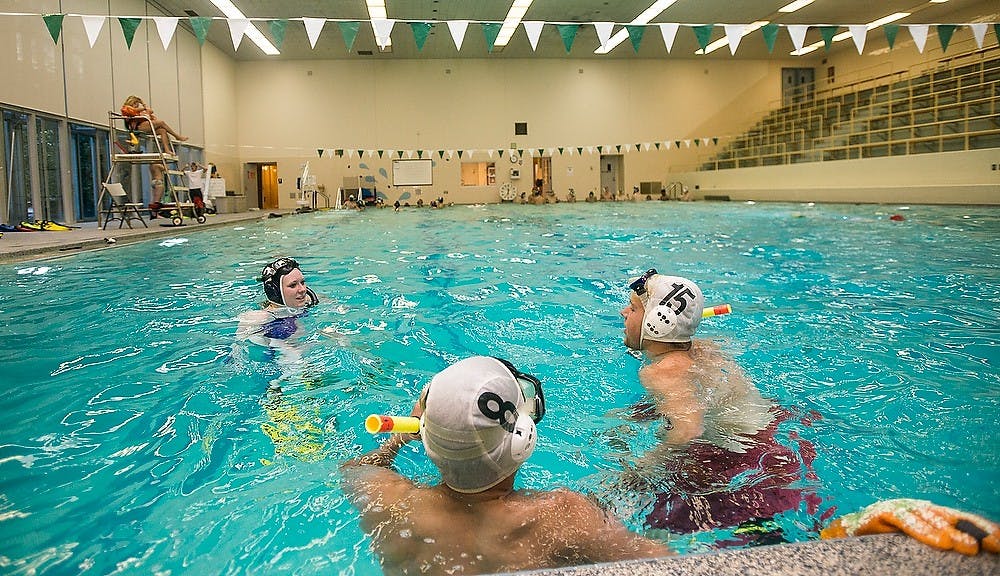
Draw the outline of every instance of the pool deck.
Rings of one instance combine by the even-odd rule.
[[[80,224],[78,228],[66,231],[4,232],[0,242],[0,265],[31,260],[39,260],[65,256],[90,250],[104,249],[155,238],[181,235],[243,222],[267,219],[272,212],[254,211],[230,214],[209,214],[204,224],[196,224],[193,219],[185,219],[185,224],[179,227],[167,226],[168,220],[161,218],[148,222],[149,228],[144,228],[138,223],[134,223],[135,228],[117,228],[118,222],[114,222],[105,229],[101,229],[93,222]],[[275,214],[289,214],[286,212],[274,211]]]
[[[520,573],[542,576],[586,576],[759,575],[763,576],[877,574],[989,576],[1000,575],[1000,555],[990,554],[968,557],[955,553],[939,552],[902,535],[881,535],[830,541],[821,541],[767,546],[741,550],[689,555],[658,560],[647,560],[526,572]],[[181,235],[270,218],[271,212],[255,212],[209,215],[206,224],[197,224],[192,221],[182,227],[160,226],[162,220],[152,221],[149,228],[118,228],[113,225],[106,230],[99,229],[95,223],[86,223],[70,231],[48,232],[6,232],[0,240],[0,264],[56,258],[91,250],[113,249],[117,246],[156,238]]]
[[[897,534],[765,546],[747,549],[681,556],[658,560],[646,560],[517,573],[522,575],[543,576],[809,576],[873,575],[942,576],[995,576],[1000,574],[1000,555],[982,553],[974,557],[934,550],[908,537]]]

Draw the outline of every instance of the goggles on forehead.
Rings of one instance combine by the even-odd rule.
[[[260,281],[265,282],[273,278],[283,276],[300,267],[297,261],[291,258],[285,257],[278,259],[264,267],[261,273]]]
[[[643,296],[646,292],[646,284],[650,278],[659,273],[653,268],[648,270],[641,276],[629,284],[629,288],[638,296]]]
[[[498,357],[492,357],[496,360],[500,362],[511,372],[519,386],[526,401],[525,405],[528,409],[528,414],[534,423],[537,424],[541,421],[545,413],[545,400],[541,385],[540,380],[531,375],[521,372],[508,361]],[[427,396],[430,387],[429,383],[422,392],[419,401],[422,409],[426,409],[426,404]]]

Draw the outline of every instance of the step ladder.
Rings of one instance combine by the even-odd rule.
[[[159,138],[155,135],[140,134],[127,128],[127,121],[133,118],[114,112],[108,112],[110,140],[114,149],[112,156],[112,165],[105,184],[117,182],[119,177],[119,171],[125,167],[159,165],[163,167],[163,192],[158,208],[151,205],[145,210],[152,219],[162,214],[169,218],[174,226],[183,226],[185,215],[193,218],[199,223],[204,223],[206,218],[203,212],[192,202],[189,189],[185,182],[185,172],[178,167],[179,158],[175,155],[162,150]],[[153,142],[155,151],[145,152],[141,146],[141,138],[147,138]],[[98,206],[104,207],[106,190],[103,186],[98,202]],[[106,225],[98,214],[98,226]],[[137,200],[133,192],[133,200]]]

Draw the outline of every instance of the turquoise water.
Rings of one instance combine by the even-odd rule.
[[[518,486],[567,487],[592,493],[638,529],[642,517],[629,507],[635,495],[614,493],[614,481],[631,456],[652,444],[651,426],[627,421],[616,411],[643,397],[635,374],[641,363],[621,346],[625,283],[649,267],[695,279],[711,303],[732,303],[734,313],[703,321],[698,336],[716,340],[735,357],[765,395],[800,416],[783,424],[780,440],[802,439],[816,447],[815,473],[799,487],[823,500],[819,511],[796,510],[778,519],[788,540],[814,539],[819,513],[851,510],[881,498],[917,496],[1000,519],[998,427],[1000,339],[1000,209],[768,204],[658,203],[472,207],[307,214],[206,231],[190,226],[174,237],[54,260],[0,266],[0,350],[5,386],[0,401],[0,572],[14,574],[206,573],[380,574],[378,563],[337,487],[339,462],[376,446],[361,424],[370,412],[407,413],[429,377],[452,361],[473,354],[503,355],[542,380],[549,406],[538,449],[519,474]],[[237,315],[260,302],[259,269],[278,254],[295,256],[324,302],[301,321],[309,332],[299,362],[233,343]],[[714,549],[728,532],[669,538],[682,553]],[[437,476],[417,450],[399,456],[400,469],[429,483]],[[285,393],[279,400],[264,394],[269,381],[279,380]]]

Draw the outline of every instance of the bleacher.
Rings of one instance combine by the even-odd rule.
[[[873,78],[821,92],[809,91],[808,96],[769,112],[751,129],[729,142],[717,156],[700,164],[700,171],[800,163],[993,148],[1000,148],[1000,49],[993,47],[940,60],[920,69]]]

